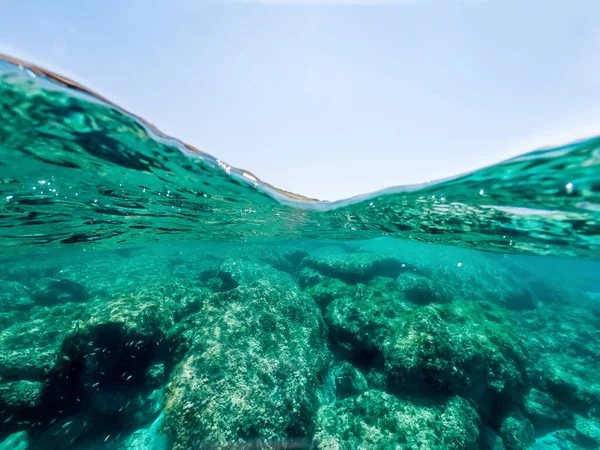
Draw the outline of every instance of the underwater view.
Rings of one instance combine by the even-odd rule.
[[[324,202],[283,191],[157,130],[150,124],[69,79],[4,56],[0,70],[0,450],[75,449],[183,450],[188,449],[384,449],[563,450],[600,448],[600,138],[587,138],[561,147],[536,150],[477,171],[422,185],[401,186],[339,202]]]

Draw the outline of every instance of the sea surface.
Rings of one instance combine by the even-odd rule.
[[[273,449],[564,450],[600,448],[600,138],[587,138],[561,147],[540,149],[470,173],[420,185],[400,186],[331,204],[283,191],[157,130],[154,126],[72,81],[34,66],[6,57],[0,60],[0,450],[53,449],[101,450]]]

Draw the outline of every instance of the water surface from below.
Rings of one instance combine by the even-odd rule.
[[[94,449],[166,450],[239,448],[390,449],[556,450],[600,448],[600,139],[588,139],[562,147],[537,151],[463,176],[419,186],[399,187],[338,203],[310,201],[269,186],[255,177],[161,134],[138,118],[39,69],[0,61],[0,450]]]

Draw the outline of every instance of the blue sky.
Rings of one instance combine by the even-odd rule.
[[[599,1],[429,0],[251,0],[147,1],[129,0],[93,2],[39,1],[5,3],[0,16],[0,50],[70,76],[157,125],[160,129],[284,189],[332,200],[395,185],[422,182],[466,171],[542,146],[600,133],[600,5]]]

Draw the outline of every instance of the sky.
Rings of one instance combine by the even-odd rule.
[[[197,147],[280,188],[321,199],[335,200],[392,186],[430,181],[468,171],[544,146],[600,134],[600,1],[539,0],[196,0],[104,0],[100,2],[30,0],[3,4],[0,19],[0,52],[32,62],[79,81],[171,135]]]

